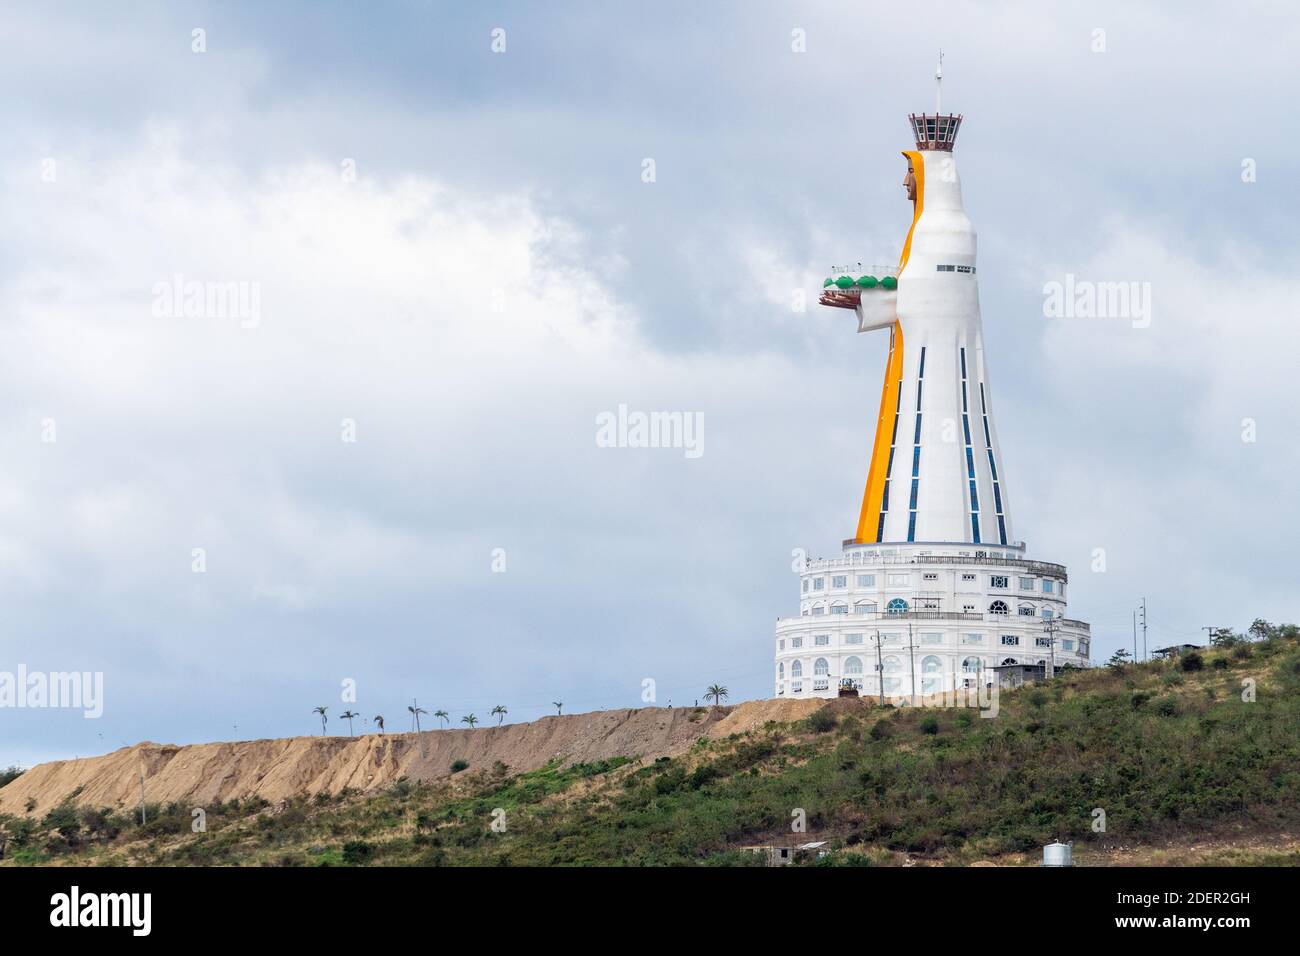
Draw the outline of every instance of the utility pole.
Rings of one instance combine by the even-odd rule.
[[[881,648],[881,636],[878,627],[875,631],[877,658],[877,668],[879,695],[879,703],[883,708],[884,702],[883,679],[883,666]]]
[[[916,705],[916,677],[914,655],[914,650],[915,646],[913,640],[912,625],[909,621],[908,628],[908,645],[911,675],[911,703],[914,708]]]
[[[146,819],[145,792],[145,775],[143,765],[140,766],[140,802],[141,824],[143,827],[147,821]]]
[[[1146,598],[1143,597],[1141,606],[1142,624],[1142,637],[1143,658],[1145,661],[1148,657],[1147,642],[1147,617]]]
[[[1200,629],[1207,631],[1207,646],[1213,646],[1213,642],[1216,636],[1225,630],[1225,628],[1212,626],[1205,626]]]
[[[1055,617],[1046,619],[1044,626],[1046,632],[1048,636],[1051,663],[1048,675],[1048,679],[1054,678],[1055,672],[1054,650],[1055,644],[1055,633],[1057,625]]]
[[[1133,613],[1133,644],[1134,648],[1133,659],[1135,663],[1139,660],[1138,656],[1137,631],[1137,615],[1135,610]]]

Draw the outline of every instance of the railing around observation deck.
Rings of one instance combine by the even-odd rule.
[[[1058,577],[1063,581],[1068,581],[1067,568],[1062,565],[1048,562],[992,555],[982,556],[898,554],[879,553],[868,558],[863,552],[854,552],[847,557],[807,559],[804,567],[810,571],[883,565],[927,564],[982,565],[1001,567],[1011,567],[1036,573]],[[845,545],[852,545],[853,541],[846,541]]]
[[[1062,618],[1049,619],[1038,617],[1029,618],[1008,614],[996,614],[989,612],[959,612],[932,610],[911,610],[903,612],[881,611],[856,611],[851,608],[848,612],[841,614],[805,615],[797,617],[777,618],[778,625],[802,622],[818,628],[838,622],[865,622],[956,621],[979,623],[1000,623],[1010,621],[1021,623],[1035,622],[1044,626],[1051,619],[1062,629],[1090,633],[1090,625],[1086,622]]]

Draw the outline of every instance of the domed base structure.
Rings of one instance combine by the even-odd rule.
[[[860,544],[846,541],[842,558],[808,560],[800,573],[800,616],[779,619],[776,628],[776,697],[836,697],[843,681],[851,681],[862,695],[908,700],[931,694],[999,683],[997,668],[1041,665],[1047,676],[1064,666],[1089,667],[1089,625],[1065,617],[1068,574],[1063,565],[1025,559],[1023,545],[999,546],[930,543]]]

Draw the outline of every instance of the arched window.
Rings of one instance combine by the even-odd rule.
[[[906,613],[909,608],[908,602],[904,599],[900,598],[894,598],[889,601],[886,607],[887,613],[896,614]]]
[[[1015,665],[1018,663],[1016,659],[1012,658],[1007,658],[1002,661],[1002,665]]]
[[[1009,611],[1008,605],[1003,600],[994,600],[989,607],[989,612],[996,615],[1007,615]]]
[[[875,614],[877,609],[877,604],[873,601],[857,601],[854,606],[854,614]]]
[[[791,665],[791,678],[800,678],[803,676],[802,671],[802,663],[796,659]]]
[[[829,672],[829,668],[828,661],[824,658],[817,658],[814,663],[814,676],[827,676]]]
[[[778,679],[784,679],[785,672],[784,663],[779,661],[778,666]]]
[[[982,662],[980,658],[976,657],[967,657],[962,664],[962,670],[965,675],[974,676],[979,674],[982,669]]]
[[[846,659],[844,665],[844,673],[846,676],[853,675],[861,675],[863,672],[863,667],[861,659],[855,656]]]
[[[921,688],[923,694],[929,694],[937,692],[941,689],[941,678],[942,664],[939,658],[935,656],[928,656],[923,659],[921,664],[922,680]]]
[[[902,667],[899,657],[884,657],[883,664],[883,685],[885,693],[896,693],[900,688],[902,684],[900,674]]]
[[[820,616],[825,614],[826,608],[824,604],[817,604],[813,606],[812,611],[813,616]]]

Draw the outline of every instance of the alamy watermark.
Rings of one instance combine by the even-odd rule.
[[[152,312],[156,318],[190,318],[237,319],[242,329],[256,328],[260,323],[261,283],[254,281],[207,281],[187,280],[178,272],[170,281],[156,282],[152,288],[153,301]]]
[[[0,708],[67,709],[81,709],[86,719],[97,719],[103,715],[103,672],[54,672],[28,671],[26,665],[19,665],[17,672],[0,671]]]
[[[596,446],[603,448],[683,448],[686,459],[697,459],[703,455],[703,412],[629,411],[627,404],[620,404],[616,412],[604,411],[596,415]]]
[[[1046,318],[1129,319],[1134,328],[1148,328],[1151,323],[1151,282],[1127,281],[1109,281],[1101,282],[1077,278],[1073,273],[1066,273],[1063,282],[1052,280],[1043,285],[1043,313]]]

